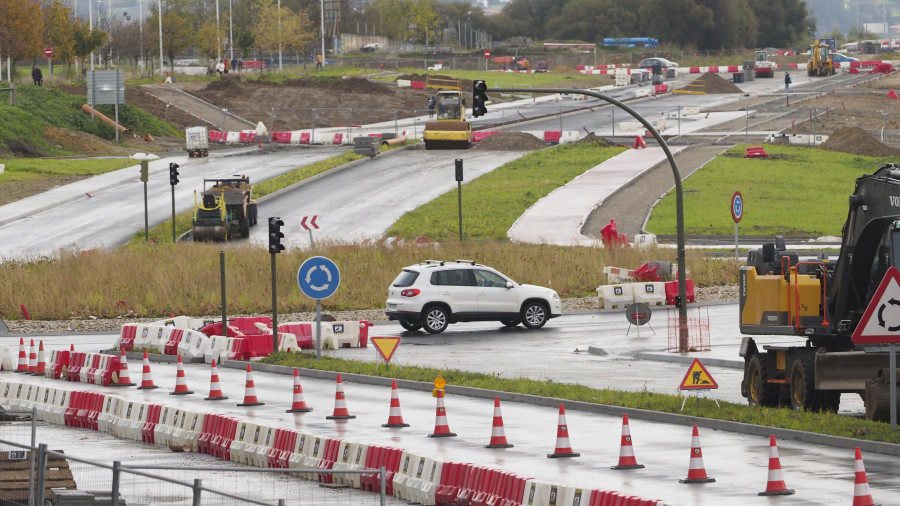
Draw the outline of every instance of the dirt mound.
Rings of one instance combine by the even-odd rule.
[[[900,151],[890,147],[878,141],[863,129],[858,127],[846,127],[836,130],[820,147],[823,149],[859,155],[884,157],[889,156],[900,156]]]
[[[601,137],[597,136],[593,133],[589,133],[588,135],[576,142],[583,143],[590,143],[595,145],[598,147],[612,147],[616,145]]]
[[[731,82],[713,73],[707,73],[702,75],[684,87],[683,89],[687,91],[698,92],[703,92],[707,94],[718,94],[743,93],[741,89],[736,86]]]
[[[545,142],[528,133],[520,132],[507,132],[503,131],[489,136],[483,140],[475,144],[472,149],[481,150],[508,151],[528,151],[542,149],[548,146]]]

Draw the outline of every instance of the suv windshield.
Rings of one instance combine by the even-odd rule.
[[[392,285],[396,287],[408,287],[412,285],[418,277],[419,273],[414,271],[408,270],[403,270],[393,282]]]

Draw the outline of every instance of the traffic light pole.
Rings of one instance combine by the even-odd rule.
[[[514,92],[535,93],[559,93],[580,94],[597,98],[605,101],[625,111],[641,123],[660,145],[665,153],[672,170],[675,183],[676,199],[677,253],[678,291],[680,304],[678,304],[679,316],[679,352],[688,352],[687,308],[685,263],[685,241],[682,182],[675,160],[666,142],[655,128],[641,115],[623,103],[603,94],[591,91],[571,89],[517,88],[492,88],[485,91],[516,93]]]
[[[276,260],[276,253],[270,253],[271,261],[271,280],[272,302],[272,311],[273,315],[272,318],[273,340],[273,353],[278,350],[278,340],[277,307]]]
[[[174,192],[175,186],[171,184],[171,189],[172,211],[172,235],[173,245],[176,241],[176,226],[175,221],[176,217],[175,210],[175,197]]]

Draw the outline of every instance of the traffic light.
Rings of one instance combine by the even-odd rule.
[[[178,177],[179,173],[178,171],[179,165],[173,162],[169,164],[170,178],[170,185],[174,186],[179,183]]]
[[[463,181],[463,159],[455,159],[455,181],[459,182]]]
[[[487,111],[486,107],[487,95],[486,96],[487,88],[485,81],[481,80],[475,80],[473,84],[473,111],[472,113],[474,117],[479,117],[485,115]]]
[[[278,217],[270,217],[268,222],[269,224],[269,253],[276,254],[285,249],[284,245],[281,243],[281,239],[284,238],[284,234],[279,230],[285,223]]]
[[[146,184],[149,180],[149,175],[148,160],[141,160],[140,165],[140,180]]]

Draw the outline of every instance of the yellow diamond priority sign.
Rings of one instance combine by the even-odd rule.
[[[400,337],[372,337],[370,340],[375,348],[383,359],[385,363],[389,363],[397,349],[400,343],[401,339]]]
[[[682,390],[718,389],[718,385],[706,369],[699,360],[695,358],[687,372],[680,386],[681,391]]]

